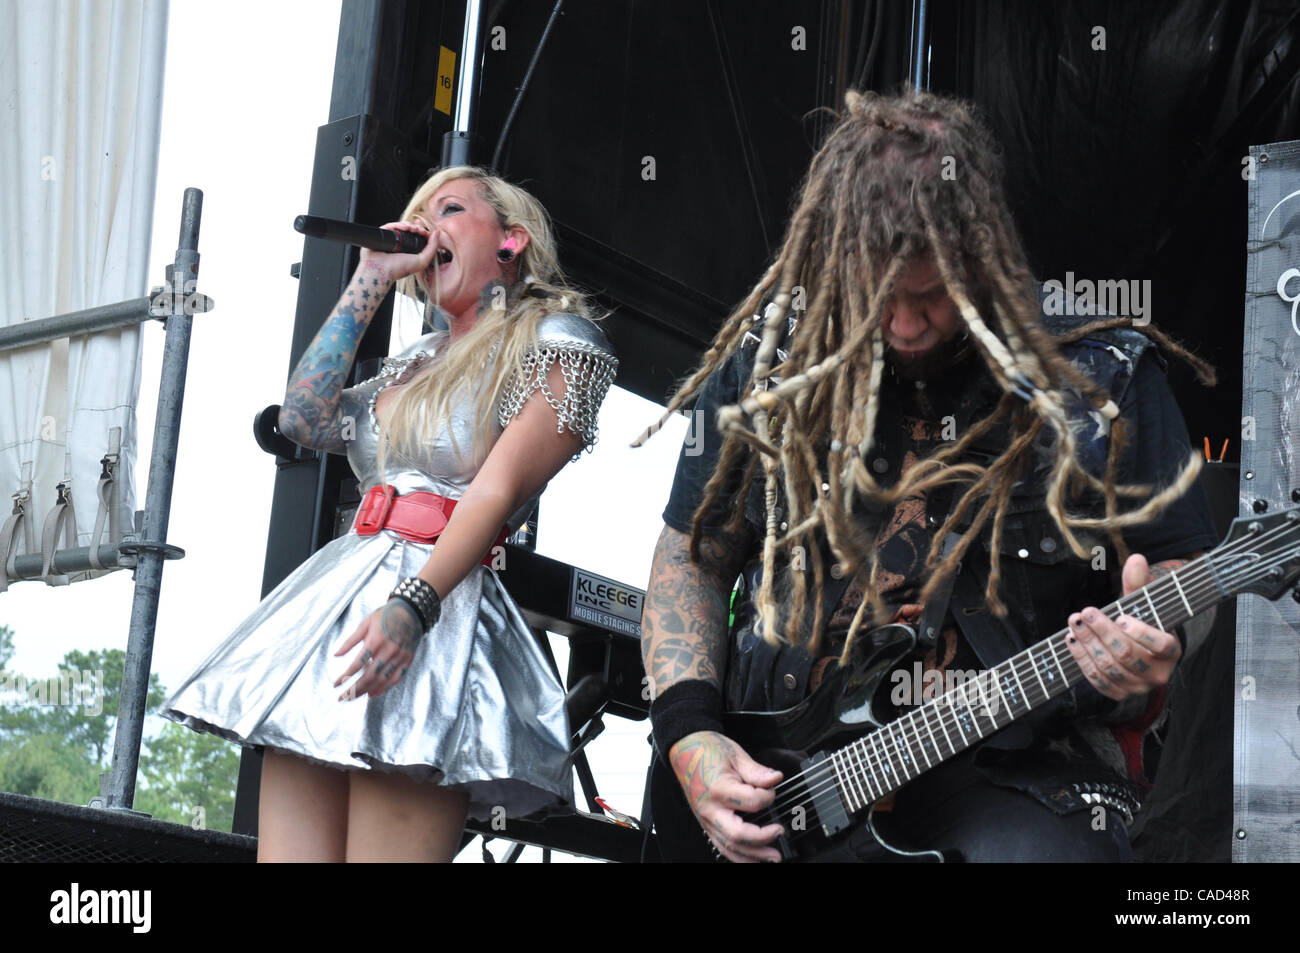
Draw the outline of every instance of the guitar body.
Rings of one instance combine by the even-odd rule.
[[[910,626],[897,624],[880,627],[855,643],[850,663],[832,669],[814,692],[797,706],[774,712],[731,712],[724,715],[725,734],[742,746],[751,757],[791,778],[822,755],[876,730],[890,720],[889,677],[916,648],[916,634]],[[716,862],[719,858],[689,806],[674,773],[656,757],[651,777],[654,824],[663,859],[669,862]],[[830,802],[823,805],[812,795],[813,809],[781,818],[749,818],[762,825],[777,819],[788,831],[775,845],[787,859],[807,859],[826,852],[845,838],[848,829],[841,827],[828,834],[826,828],[847,822]],[[945,858],[936,851],[909,852],[882,840],[868,815],[871,832],[894,860],[938,862]],[[816,806],[837,817],[820,818]]]

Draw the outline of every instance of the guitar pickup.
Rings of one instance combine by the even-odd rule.
[[[838,793],[838,786],[834,784],[819,784],[812,786],[809,790],[819,823],[825,836],[830,837],[849,826],[850,818]],[[813,772],[809,770],[829,760],[829,756],[823,751],[802,762],[800,766],[806,776],[817,776],[823,773],[832,774],[831,766],[825,766],[821,771]]]

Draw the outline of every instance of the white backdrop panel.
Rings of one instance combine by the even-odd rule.
[[[167,0],[62,0],[46,3],[0,0],[0,269],[0,324],[7,325],[143,296],[149,291],[147,270],[157,167],[168,12]],[[139,388],[141,355],[140,330],[133,328],[0,353],[0,505],[18,488],[22,463],[33,463],[33,516],[41,522],[54,504],[56,484],[71,472],[79,545],[88,545],[98,507],[97,480],[112,428],[122,428],[120,521],[129,530],[134,509],[135,409]]]

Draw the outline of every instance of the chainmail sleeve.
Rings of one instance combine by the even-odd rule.
[[[499,422],[503,428],[516,416],[533,393],[540,390],[557,415],[557,434],[567,429],[582,438],[585,450],[590,450],[597,442],[597,420],[599,409],[617,371],[618,361],[603,331],[593,322],[583,317],[570,314],[552,314],[541,321],[536,346],[525,355],[522,372],[509,379],[498,403]],[[551,388],[547,377],[556,363],[560,366],[565,382],[565,393],[558,398]]]

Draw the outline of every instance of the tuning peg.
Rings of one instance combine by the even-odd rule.
[[[1292,590],[1292,596],[1294,600],[1298,603],[1300,603],[1300,586],[1298,586]]]
[[[1253,501],[1252,507],[1255,513],[1262,513],[1268,510],[1268,502],[1263,499],[1257,499]]]
[[[1291,500],[1296,503],[1300,503],[1300,488],[1292,489],[1291,496]]]

